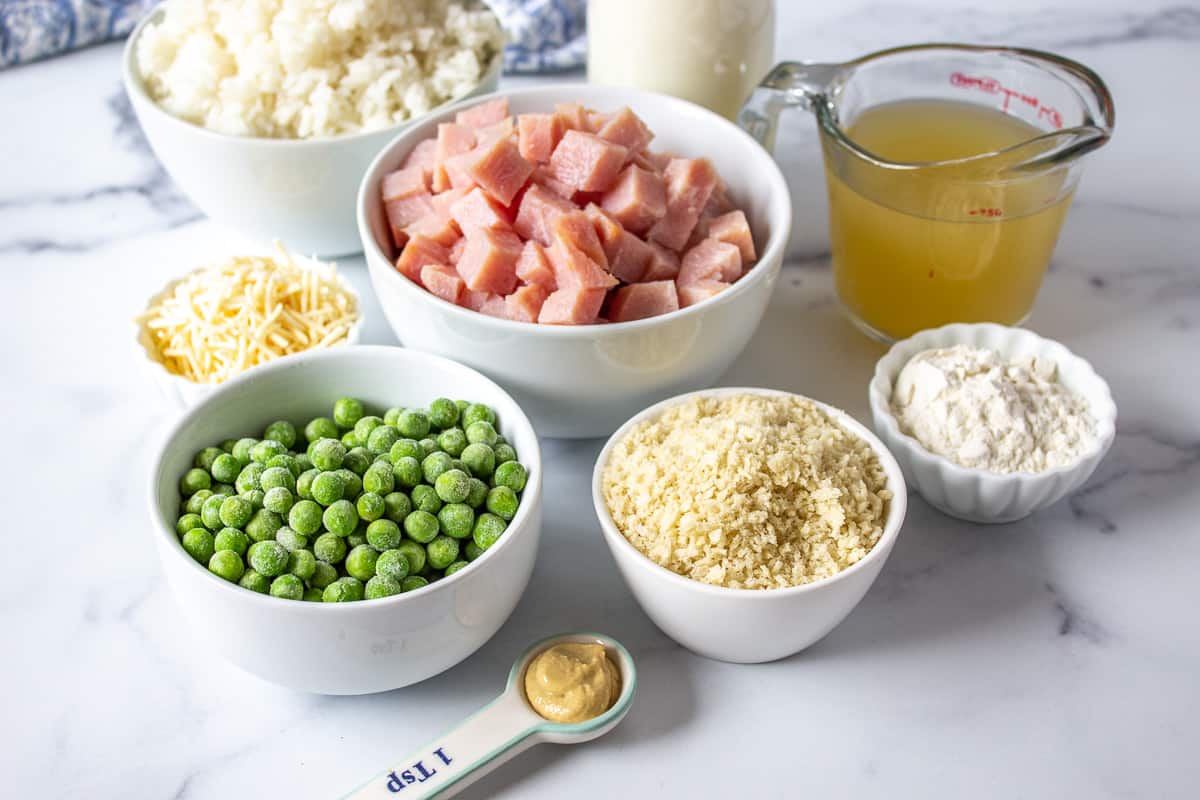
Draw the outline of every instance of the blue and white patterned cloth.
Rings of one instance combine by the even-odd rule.
[[[30,61],[125,36],[158,0],[0,0],[0,68]],[[586,55],[586,0],[486,0],[498,15],[512,42],[505,52],[505,71],[526,73],[564,70],[582,66]]]

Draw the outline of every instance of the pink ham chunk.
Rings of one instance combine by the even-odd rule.
[[[743,264],[752,264],[756,259],[756,253],[751,230],[744,214],[741,210],[734,210],[712,219],[708,222],[708,236],[723,242],[735,245],[739,250],[741,258]]]
[[[681,308],[685,308],[707,299],[729,288],[730,284],[712,279],[706,279],[695,283],[685,284],[681,282],[677,283],[678,303]]]
[[[588,109],[584,115],[584,129],[592,133],[597,133],[608,121],[613,115]]]
[[[460,259],[463,251],[466,245],[466,237],[461,237],[448,250],[448,263],[456,266]]]
[[[522,114],[517,117],[517,125],[519,149],[522,156],[531,163],[542,164],[548,162],[564,131],[564,127],[561,118],[555,114]]]
[[[624,230],[618,222],[610,215],[592,202],[585,207],[584,212],[591,221],[596,232],[605,250],[606,256],[610,258],[609,251],[619,241]]]
[[[581,104],[575,103],[560,103],[555,105],[555,113],[561,121],[565,130],[587,130],[586,110]]]
[[[643,281],[654,257],[654,253],[651,246],[630,232],[622,230],[620,237],[609,249],[609,270],[613,276],[626,283],[634,283]]]
[[[446,169],[446,163],[449,159],[470,152],[476,145],[475,132],[469,127],[454,123],[443,123],[438,125],[435,152],[435,166],[432,182],[433,191],[440,192],[450,188],[451,184]]]
[[[541,246],[536,241],[526,241],[523,247],[522,253],[517,263],[515,270],[518,279],[526,285],[539,285],[552,292],[556,287],[554,273]]]
[[[491,316],[503,319],[508,319],[508,309],[505,297],[495,294],[488,294],[478,310],[482,313]]]
[[[494,142],[498,139],[510,136],[516,131],[515,123],[513,117],[507,117],[502,120],[479,129],[476,132],[476,140],[479,145],[486,145]]]
[[[678,277],[680,270],[680,258],[676,253],[653,242],[646,242],[652,254],[650,260],[642,279],[643,281],[674,280]]]
[[[447,179],[450,188],[468,190],[477,185],[475,180],[470,171],[470,167],[476,156],[475,151],[470,151],[447,159],[441,166]],[[437,177],[435,172],[435,182]]]
[[[394,241],[397,246],[403,246],[409,237],[406,228],[433,212],[434,208],[430,194],[426,191],[416,195],[398,200],[393,200],[385,204],[385,212]]]
[[[404,229],[406,234],[411,237],[418,235],[422,235],[448,248],[454,245],[461,235],[460,231],[448,213],[435,210],[424,216]]]
[[[551,221],[551,237],[553,241],[580,251],[604,269],[608,266],[607,256],[592,221],[586,213],[579,211],[571,211],[558,216]]]
[[[426,181],[430,180],[436,163],[436,139],[425,139],[418,143],[406,157],[401,165],[402,169],[417,167],[421,169],[426,177]]]
[[[507,210],[477,187],[463,195],[449,206],[449,213],[460,230],[465,234],[474,229],[486,229],[507,230],[510,226]]]
[[[556,287],[560,289],[569,288],[595,288],[607,290],[619,282],[598,264],[577,248],[556,241],[546,252],[547,259],[554,273]]]
[[[633,233],[644,235],[666,212],[666,191],[663,179],[658,175],[631,164],[623,170],[612,187],[603,194],[600,205],[622,225]]]
[[[420,283],[430,292],[436,296],[453,304],[459,304],[465,289],[464,283],[453,267],[443,264],[427,264],[420,269]]]
[[[633,321],[667,313],[680,309],[675,282],[668,280],[632,284],[615,290],[608,307],[608,318],[613,322]]]
[[[464,283],[464,289],[459,301],[459,305],[474,311],[479,311],[489,298],[498,296],[485,292],[477,292],[466,289]]]
[[[615,113],[609,116],[602,126],[595,131],[599,137],[624,147],[632,154],[643,151],[652,139],[653,135],[641,119],[627,107],[623,107]]]
[[[512,232],[486,229],[476,229],[467,238],[467,243],[456,266],[458,272],[464,280],[468,289],[506,295],[513,291],[517,281],[515,269],[523,249],[522,241]]]
[[[447,264],[449,260],[449,250],[438,242],[421,235],[416,235],[411,238],[404,247],[396,263],[397,270],[414,282],[420,284],[420,272],[423,267],[430,264]]]
[[[527,239],[532,239],[545,246],[551,245],[551,224],[557,216],[576,210],[576,206],[569,200],[560,196],[540,185],[535,183],[525,193],[521,200],[514,224],[515,231]]]
[[[656,223],[647,234],[647,238],[678,252],[686,245],[698,220],[716,185],[717,177],[712,164],[706,159],[672,159],[664,171],[667,199],[667,210],[665,216]]]
[[[572,130],[566,132],[551,156],[549,167],[555,178],[579,191],[603,192],[611,187],[624,163],[628,152],[624,147],[604,140],[593,134]]]
[[[533,165],[522,158],[517,144],[510,138],[500,138],[493,143],[479,148],[472,152],[473,158],[467,163],[467,172],[474,181],[496,200],[506,206],[510,205],[533,171]]]
[[[552,290],[540,285],[532,284],[517,288],[514,292],[505,298],[507,315],[509,319],[526,322],[537,322],[540,311]]]
[[[533,182],[542,186],[549,190],[558,196],[570,201],[576,195],[574,188],[560,181],[552,174],[547,166],[543,165],[539,165],[534,171],[531,177]],[[573,208],[576,205],[572,203]]]
[[[501,121],[510,116],[508,102],[505,97],[481,103],[457,113],[455,120],[457,124],[476,129],[480,129]]]
[[[411,166],[391,172],[385,175],[381,183],[381,195],[385,204],[394,201],[403,200],[413,196],[428,193],[430,187],[427,181],[427,175],[420,166]]]
[[[538,316],[538,322],[544,324],[590,324],[596,322],[607,292],[602,288],[592,288],[572,287],[559,289],[548,296],[542,306]]]
[[[730,283],[740,277],[742,270],[740,253],[736,245],[708,238],[686,252],[682,258],[678,279],[681,284],[697,283],[702,280],[717,280]]]

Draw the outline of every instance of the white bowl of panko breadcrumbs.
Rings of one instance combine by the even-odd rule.
[[[681,395],[654,405],[629,420],[613,434],[598,457],[593,477],[593,500],[607,544],[628,586],[648,616],[670,637],[701,656],[737,663],[765,662],[792,655],[821,639],[848,615],[875,581],[895,542],[906,513],[906,486],[898,463],[871,431],[844,412],[800,395],[758,388],[719,388]]]

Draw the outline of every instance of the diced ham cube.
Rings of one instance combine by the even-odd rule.
[[[574,188],[560,181],[552,174],[547,166],[541,165],[536,167],[531,177],[532,181],[543,186],[558,196],[571,201],[575,194]]]
[[[708,235],[717,240],[735,245],[739,250],[743,264],[752,264],[756,259],[756,253],[751,231],[743,211],[739,210],[734,210],[710,220],[708,224]]]
[[[421,284],[420,272],[423,267],[430,264],[447,264],[449,260],[449,252],[446,247],[433,240],[421,235],[416,235],[411,238],[404,247],[396,264],[397,270],[416,283]]]
[[[604,140],[593,134],[572,130],[566,132],[553,152],[549,164],[550,171],[557,179],[579,191],[593,191],[602,192],[611,187],[625,161],[628,151],[623,147]]]
[[[499,98],[475,105],[456,114],[455,122],[460,125],[464,125],[476,129],[480,129],[501,121],[510,115],[507,98]]]
[[[561,103],[555,105],[555,113],[561,120],[565,130],[587,130],[586,113],[586,109],[581,105],[577,103]]]
[[[712,165],[707,159],[672,159],[664,171],[667,199],[667,212],[650,230],[646,237],[677,252],[685,246],[716,184],[717,177]]]
[[[385,212],[392,228],[404,228],[434,211],[431,195],[427,191],[414,195],[385,203]]]
[[[470,151],[447,159],[441,166],[448,180],[448,185],[454,189],[461,189],[468,190],[476,186],[476,182],[470,171],[470,167],[475,157],[475,151]],[[435,172],[435,182],[437,177]]]
[[[420,269],[420,282],[428,291],[446,301],[458,305],[465,290],[464,282],[453,267],[443,264],[427,264]]]
[[[476,187],[449,206],[449,213],[462,232],[466,234],[473,229],[508,229],[510,225],[506,209],[480,189]]]
[[[581,251],[569,245],[557,241],[546,250],[546,257],[554,273],[556,287],[560,289],[576,287],[607,289],[617,285],[618,281],[598,264]]]
[[[666,191],[664,181],[660,176],[631,164],[622,171],[613,187],[603,194],[600,205],[628,230],[643,236],[666,212]]]
[[[616,289],[608,306],[608,318],[614,322],[632,321],[668,313],[679,309],[679,302],[675,282],[668,280],[650,282],[636,283]]]
[[[590,109],[586,109],[584,115],[585,129],[590,132],[596,133],[608,122],[612,115]]]
[[[505,295],[513,291],[517,281],[515,268],[523,249],[522,241],[512,232],[487,229],[476,229],[467,238],[467,243],[456,266],[457,270],[470,290],[488,292]]]
[[[449,214],[453,205],[468,194],[474,187],[468,188],[455,188],[433,195],[432,200],[433,208],[435,212]]]
[[[608,267],[606,254],[593,223],[587,214],[581,211],[571,211],[555,218],[551,224],[551,236],[553,241],[579,250],[602,267]]]
[[[391,172],[385,175],[381,183],[381,195],[384,203],[406,199],[413,196],[428,193],[429,187],[426,174],[420,166],[411,166]]]
[[[678,279],[681,284],[695,283],[708,279],[731,283],[741,276],[741,257],[737,246],[711,238],[707,238],[699,244],[687,251],[682,258]]]
[[[538,184],[533,184],[525,193],[520,203],[514,225],[516,232],[526,239],[532,239],[544,246],[551,245],[551,225],[556,216],[576,210],[575,206],[567,199],[560,196]]]
[[[681,308],[685,308],[707,299],[729,288],[730,284],[712,279],[706,279],[695,283],[685,284],[681,282],[677,283],[678,302]]]
[[[450,248],[461,236],[460,231],[448,213],[435,210],[405,228],[405,232],[411,237],[421,235],[433,240],[445,247]]]
[[[451,184],[446,169],[446,162],[453,157],[464,154],[472,150],[476,145],[476,139],[475,132],[469,127],[454,123],[443,123],[438,125],[435,153],[435,168],[433,174],[432,185],[433,191],[440,192],[450,188]]]
[[[562,120],[557,114],[522,114],[517,117],[518,140],[520,153],[526,160],[536,164],[542,164],[548,162],[564,131]]]
[[[532,284],[519,287],[511,294],[505,298],[508,317],[516,321],[537,322],[540,311],[551,291],[545,287],[537,284]]]
[[[556,287],[554,273],[541,246],[535,241],[524,242],[522,253],[517,263],[515,271],[519,280],[526,284],[542,286],[548,290],[553,291]]]
[[[539,312],[538,322],[545,324],[589,324],[596,321],[607,292],[602,288],[592,288],[573,287],[556,290],[547,297]]]
[[[585,207],[584,212],[591,221],[596,232],[605,250],[606,257],[611,259],[610,248],[614,247],[620,239],[624,231],[621,225],[610,215],[592,202]]]
[[[480,313],[503,319],[508,319],[508,308],[505,297],[495,294],[488,294],[486,299],[479,308]]]
[[[720,216],[734,209],[734,207],[727,194],[727,188],[718,176],[716,184],[707,204],[702,212],[702,216],[715,217]]]
[[[507,117],[497,122],[481,128],[476,131],[476,141],[481,147],[494,142],[498,139],[510,136],[516,131],[515,124],[513,117]]]
[[[675,253],[654,242],[646,242],[652,254],[650,260],[642,279],[644,281],[669,280],[676,279],[680,271],[680,257]]]
[[[660,152],[648,152],[644,154],[647,160],[653,164],[659,173],[664,172],[671,160],[675,160],[679,157],[668,151]]]
[[[472,151],[473,157],[467,165],[467,171],[471,178],[490,195],[504,205],[509,205],[530,176],[534,167],[521,156],[517,144],[510,138],[501,138],[490,144]]]
[[[627,107],[624,107],[610,116],[602,126],[596,130],[598,136],[626,148],[631,154],[643,151],[652,139],[653,135],[641,119]]]
[[[419,167],[426,176],[426,181],[430,181],[436,162],[436,140],[432,138],[420,141],[407,156],[401,164],[401,168]]]
[[[463,251],[466,245],[466,238],[461,236],[448,250],[448,263],[456,266],[460,259]]]
[[[463,307],[475,311],[479,311],[486,301],[491,297],[497,296],[486,292],[477,292],[466,289],[464,284],[464,291],[460,297],[459,304]]]
[[[651,246],[632,233],[622,230],[620,235],[609,251],[609,270],[613,276],[626,283],[633,283],[645,280],[646,273],[650,266],[655,254]]]
[[[630,162],[647,171],[661,176],[662,171],[662,167],[651,158],[650,154],[643,152],[635,152],[631,154]]]

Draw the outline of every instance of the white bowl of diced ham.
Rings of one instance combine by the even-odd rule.
[[[562,85],[487,96],[455,106],[414,125],[390,143],[369,168],[358,191],[358,223],[373,285],[391,326],[406,346],[442,354],[485,372],[511,390],[543,436],[588,437],[607,435],[636,410],[665,397],[712,385],[737,357],[756,330],[776,282],[791,224],[791,207],[784,179],[770,155],[734,124],[694,104],[664,95],[616,87]]]

